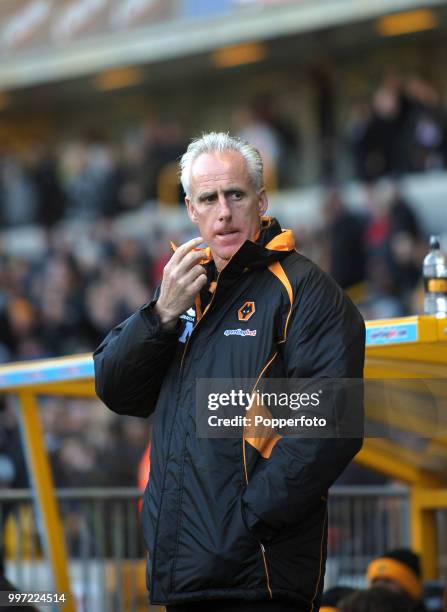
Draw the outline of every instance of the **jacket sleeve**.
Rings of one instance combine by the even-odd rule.
[[[259,539],[267,541],[289,526],[296,524],[315,509],[325,497],[329,488],[362,446],[362,430],[357,426],[355,437],[343,437],[343,433],[338,437],[312,438],[282,437],[275,445],[269,458],[261,461],[249,482],[242,498],[244,516],[248,527]],[[365,338],[365,327],[361,315],[339,287],[324,273],[313,265],[307,278],[298,289],[282,354],[288,378],[338,378],[363,378]],[[349,412],[353,411],[362,429],[363,423],[363,391],[361,381],[357,386],[355,406],[349,406]],[[335,413],[341,414],[347,407],[346,396],[342,393],[336,393],[333,399]]]
[[[154,301],[142,308],[111,331],[93,354],[94,362],[96,392],[99,398],[112,410],[120,414],[144,417],[149,416],[154,410],[165,373],[174,355],[178,339],[178,329],[167,331],[162,329],[159,318],[153,311]]]

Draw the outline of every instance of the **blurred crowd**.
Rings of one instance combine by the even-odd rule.
[[[0,243],[0,362],[50,357],[91,351],[114,325],[128,316],[149,299],[161,278],[163,267],[170,255],[170,238],[179,243],[188,239],[189,233],[171,234],[165,229],[152,230],[147,237],[124,236],[118,223],[104,219],[72,228],[71,238],[56,228],[47,230],[40,248],[31,253],[9,254],[5,244]],[[351,290],[363,284],[362,294],[352,295],[368,318],[392,317],[412,313],[420,308],[417,302],[421,285],[421,269],[426,243],[416,215],[395,184],[387,184],[380,187],[368,187],[366,191],[367,207],[357,211],[347,207],[339,190],[333,188],[326,193],[322,208],[322,223],[312,231],[304,230],[297,221],[295,227],[298,249],[315,260],[332,275],[344,289]]]
[[[327,244],[327,255],[320,263],[351,296],[366,319],[390,318],[423,312],[422,262],[427,249],[427,240],[421,228],[420,221],[396,182],[387,182],[382,184],[365,186],[364,191],[366,206],[359,211],[349,208],[344,202],[340,191],[332,190],[328,192],[324,204],[325,223],[321,231],[320,244]]]
[[[63,219],[72,218],[93,220],[104,217],[112,218],[124,212],[138,209],[149,201],[155,206],[162,191],[162,181],[175,180],[174,165],[184,151],[190,138],[196,135],[175,119],[164,121],[153,117],[148,121],[131,126],[118,137],[112,138],[98,128],[88,130],[71,138],[54,142],[35,141],[20,147],[0,142],[0,224],[2,228],[34,223],[49,227]],[[315,136],[319,160],[314,180],[329,183],[350,178],[369,184],[383,177],[397,178],[408,173],[441,170],[447,168],[447,109],[442,105],[440,92],[427,80],[418,76],[403,77],[393,74],[386,76],[369,96],[349,101],[344,120],[339,124],[335,107],[335,88],[327,75],[315,73],[312,77],[315,99]],[[226,129],[253,143],[263,155],[268,185],[276,190],[301,185],[300,177],[306,154],[299,125],[281,105],[271,92],[257,94],[250,102],[233,109],[225,119]],[[182,202],[180,188],[174,199]]]
[[[351,107],[346,128],[346,139],[351,152],[356,176],[361,180],[369,182],[384,176],[397,176],[411,172],[421,172],[446,168],[447,164],[447,110],[442,106],[440,94],[430,82],[420,77],[414,76],[404,79],[394,74],[386,77],[374,92],[371,99],[358,99]]]
[[[139,243],[130,239],[116,241],[110,236],[99,236],[105,228],[99,225],[92,228],[91,244],[82,240],[84,248],[92,247],[92,253],[78,250],[68,251],[64,244],[58,244],[49,237],[46,247],[38,258],[9,257],[3,250],[0,255],[0,349],[2,361],[18,360],[56,356],[87,351],[92,349],[115,323],[129,315],[148,300],[151,293],[153,266],[149,256]]]
[[[83,219],[92,221],[99,218],[112,218],[124,212],[137,209],[147,201],[155,201],[157,194],[157,180],[161,170],[184,151],[186,140],[182,130],[176,122],[168,124],[151,123],[141,127],[137,134],[130,133],[120,141],[113,141],[97,130],[90,130],[80,137],[52,145],[44,142],[36,142],[17,153],[5,147],[0,153],[0,223],[2,227],[14,227],[27,224],[36,224],[50,227],[64,219]]]
[[[175,120],[164,122],[153,119],[131,129],[119,139],[112,140],[99,130],[93,129],[74,139],[56,143],[34,142],[20,151],[0,144],[0,228],[10,228],[28,224],[36,224],[50,228],[62,220],[71,219],[94,221],[101,218],[114,218],[123,213],[136,210],[148,203],[156,207],[158,200],[164,196],[163,184],[168,186],[168,203],[183,203],[183,196],[178,182],[176,165],[193,134],[189,134],[181,124]],[[228,129],[253,143],[263,155],[266,176],[271,186],[282,188],[294,183],[299,145],[298,136],[291,122],[275,110],[273,99],[267,95],[255,99],[252,104],[238,108],[229,119]]]

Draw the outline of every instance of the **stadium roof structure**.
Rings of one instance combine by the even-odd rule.
[[[260,41],[373,19],[387,14],[421,8],[427,9],[444,5],[446,0],[321,0],[219,0],[207,2],[164,0],[63,0],[27,0],[19,4],[14,0],[3,0],[0,12],[0,88],[13,88],[76,77],[121,66],[156,62],[209,51],[223,46],[239,44],[248,41]]]

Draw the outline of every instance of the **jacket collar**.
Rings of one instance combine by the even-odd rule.
[[[226,276],[232,276],[247,270],[269,267],[273,262],[283,260],[295,247],[295,243],[292,230],[282,230],[277,220],[271,217],[262,217],[260,231],[254,242],[247,239],[240,248],[233,256],[225,267],[222,272]]]

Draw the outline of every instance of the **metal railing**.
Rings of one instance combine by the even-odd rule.
[[[57,493],[70,563],[70,577],[79,612],[122,612],[137,612],[148,609],[145,579],[145,551],[139,523],[138,504],[141,494],[138,489],[83,489],[59,489]],[[407,487],[385,486],[347,486],[334,488],[330,494],[328,556],[325,585],[346,584],[361,586],[367,565],[371,559],[391,548],[409,545],[410,534],[409,517],[409,496]],[[39,517],[34,514],[30,490],[0,490],[0,525],[9,506],[4,534],[6,576],[22,590],[52,590],[51,568],[43,555],[40,536]],[[445,533],[447,512],[439,512],[440,533]],[[440,565],[442,556],[445,569],[445,551],[440,547]]]
[[[339,583],[356,587],[364,586],[364,579],[366,568],[371,560],[389,550],[410,545],[410,512],[408,487],[399,486],[365,486],[334,487],[331,492],[329,506],[328,558],[325,580],[326,589]]]
[[[447,582],[447,508],[445,509],[436,511],[436,528],[438,536],[437,540],[438,548],[438,557],[439,577],[443,582]]]
[[[138,502],[141,495],[139,489],[83,489],[58,489],[57,494],[68,554],[70,579],[78,612],[103,612],[116,611],[136,612],[161,609],[154,606],[149,609],[145,578],[145,554],[138,513]],[[4,530],[5,565],[7,578],[22,591],[44,591],[53,589],[50,567],[43,555],[40,534],[39,517],[34,515],[31,492],[27,490],[0,491],[0,525],[6,506],[10,507]]]

